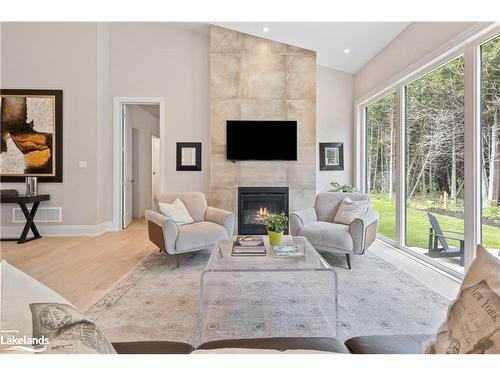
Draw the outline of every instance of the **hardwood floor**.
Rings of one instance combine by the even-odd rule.
[[[144,257],[157,250],[156,246],[148,240],[147,227],[143,218],[135,220],[126,230],[118,232],[110,232],[97,237],[44,237],[38,240],[22,244],[18,244],[14,242],[1,242],[0,257],[46,285],[60,294],[71,302],[82,311],[86,310],[96,302],[111,288],[139,264]]]

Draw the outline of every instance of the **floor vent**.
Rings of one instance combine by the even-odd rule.
[[[39,207],[37,213],[35,217],[35,222],[40,223],[47,223],[62,222],[62,207]],[[12,215],[12,219],[13,223],[20,223],[27,222],[20,208],[16,207],[17,208],[13,208]]]

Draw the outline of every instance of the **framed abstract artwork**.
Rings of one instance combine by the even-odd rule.
[[[337,170],[344,170],[343,144],[344,143],[339,142],[335,143],[319,143],[319,149],[320,171]]]
[[[23,182],[26,177],[37,177],[39,182],[63,182],[63,135],[63,120],[62,109],[63,101],[62,90],[36,90],[14,89],[1,89],[0,94],[1,132],[1,144],[0,161],[1,173],[0,178],[1,182]]]
[[[177,142],[177,171],[201,171],[202,169],[201,160],[202,162],[202,144],[198,142],[197,143],[189,142]]]

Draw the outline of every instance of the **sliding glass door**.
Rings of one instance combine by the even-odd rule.
[[[482,231],[482,244],[496,256],[500,256],[500,36],[485,43],[480,47],[481,63],[481,130],[482,150],[481,171]]]
[[[396,93],[391,93],[366,107],[366,134],[367,144],[366,161],[367,165],[366,174],[366,190],[370,196],[374,208],[380,213],[380,217],[378,230],[378,234],[392,240],[396,239],[395,163],[396,155],[395,149],[396,141],[395,135],[396,103]]]
[[[459,271],[463,268],[464,233],[464,57],[458,57],[407,85],[405,90],[406,114],[405,126],[406,130],[406,228],[405,245],[409,248]]]

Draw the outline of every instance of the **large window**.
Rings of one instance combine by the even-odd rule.
[[[481,104],[482,166],[482,244],[495,255],[500,256],[500,35],[481,46]]]
[[[491,23],[478,31],[474,30],[437,59],[432,55],[416,70],[393,78],[393,83],[386,86],[381,94],[368,98],[359,105],[359,114],[365,117],[359,123],[365,133],[358,132],[358,140],[365,139],[364,151],[356,154],[366,156],[356,176],[359,185],[370,195],[374,207],[380,214],[378,235],[393,240],[397,247],[456,275],[463,274],[464,268],[472,261],[477,243],[481,242],[493,255],[500,257],[500,26]],[[481,211],[476,204],[481,200]]]
[[[453,267],[460,268],[464,257],[458,255],[463,247],[464,227],[463,222],[464,206],[464,61],[460,56],[406,86],[406,131],[407,139],[406,146],[406,246],[429,257]]]
[[[396,240],[396,216],[395,193],[395,120],[396,116],[395,109],[396,94],[392,93],[370,105],[366,109],[367,151],[366,189],[370,196],[374,207],[379,212],[380,216],[378,230],[379,234],[392,240]]]

